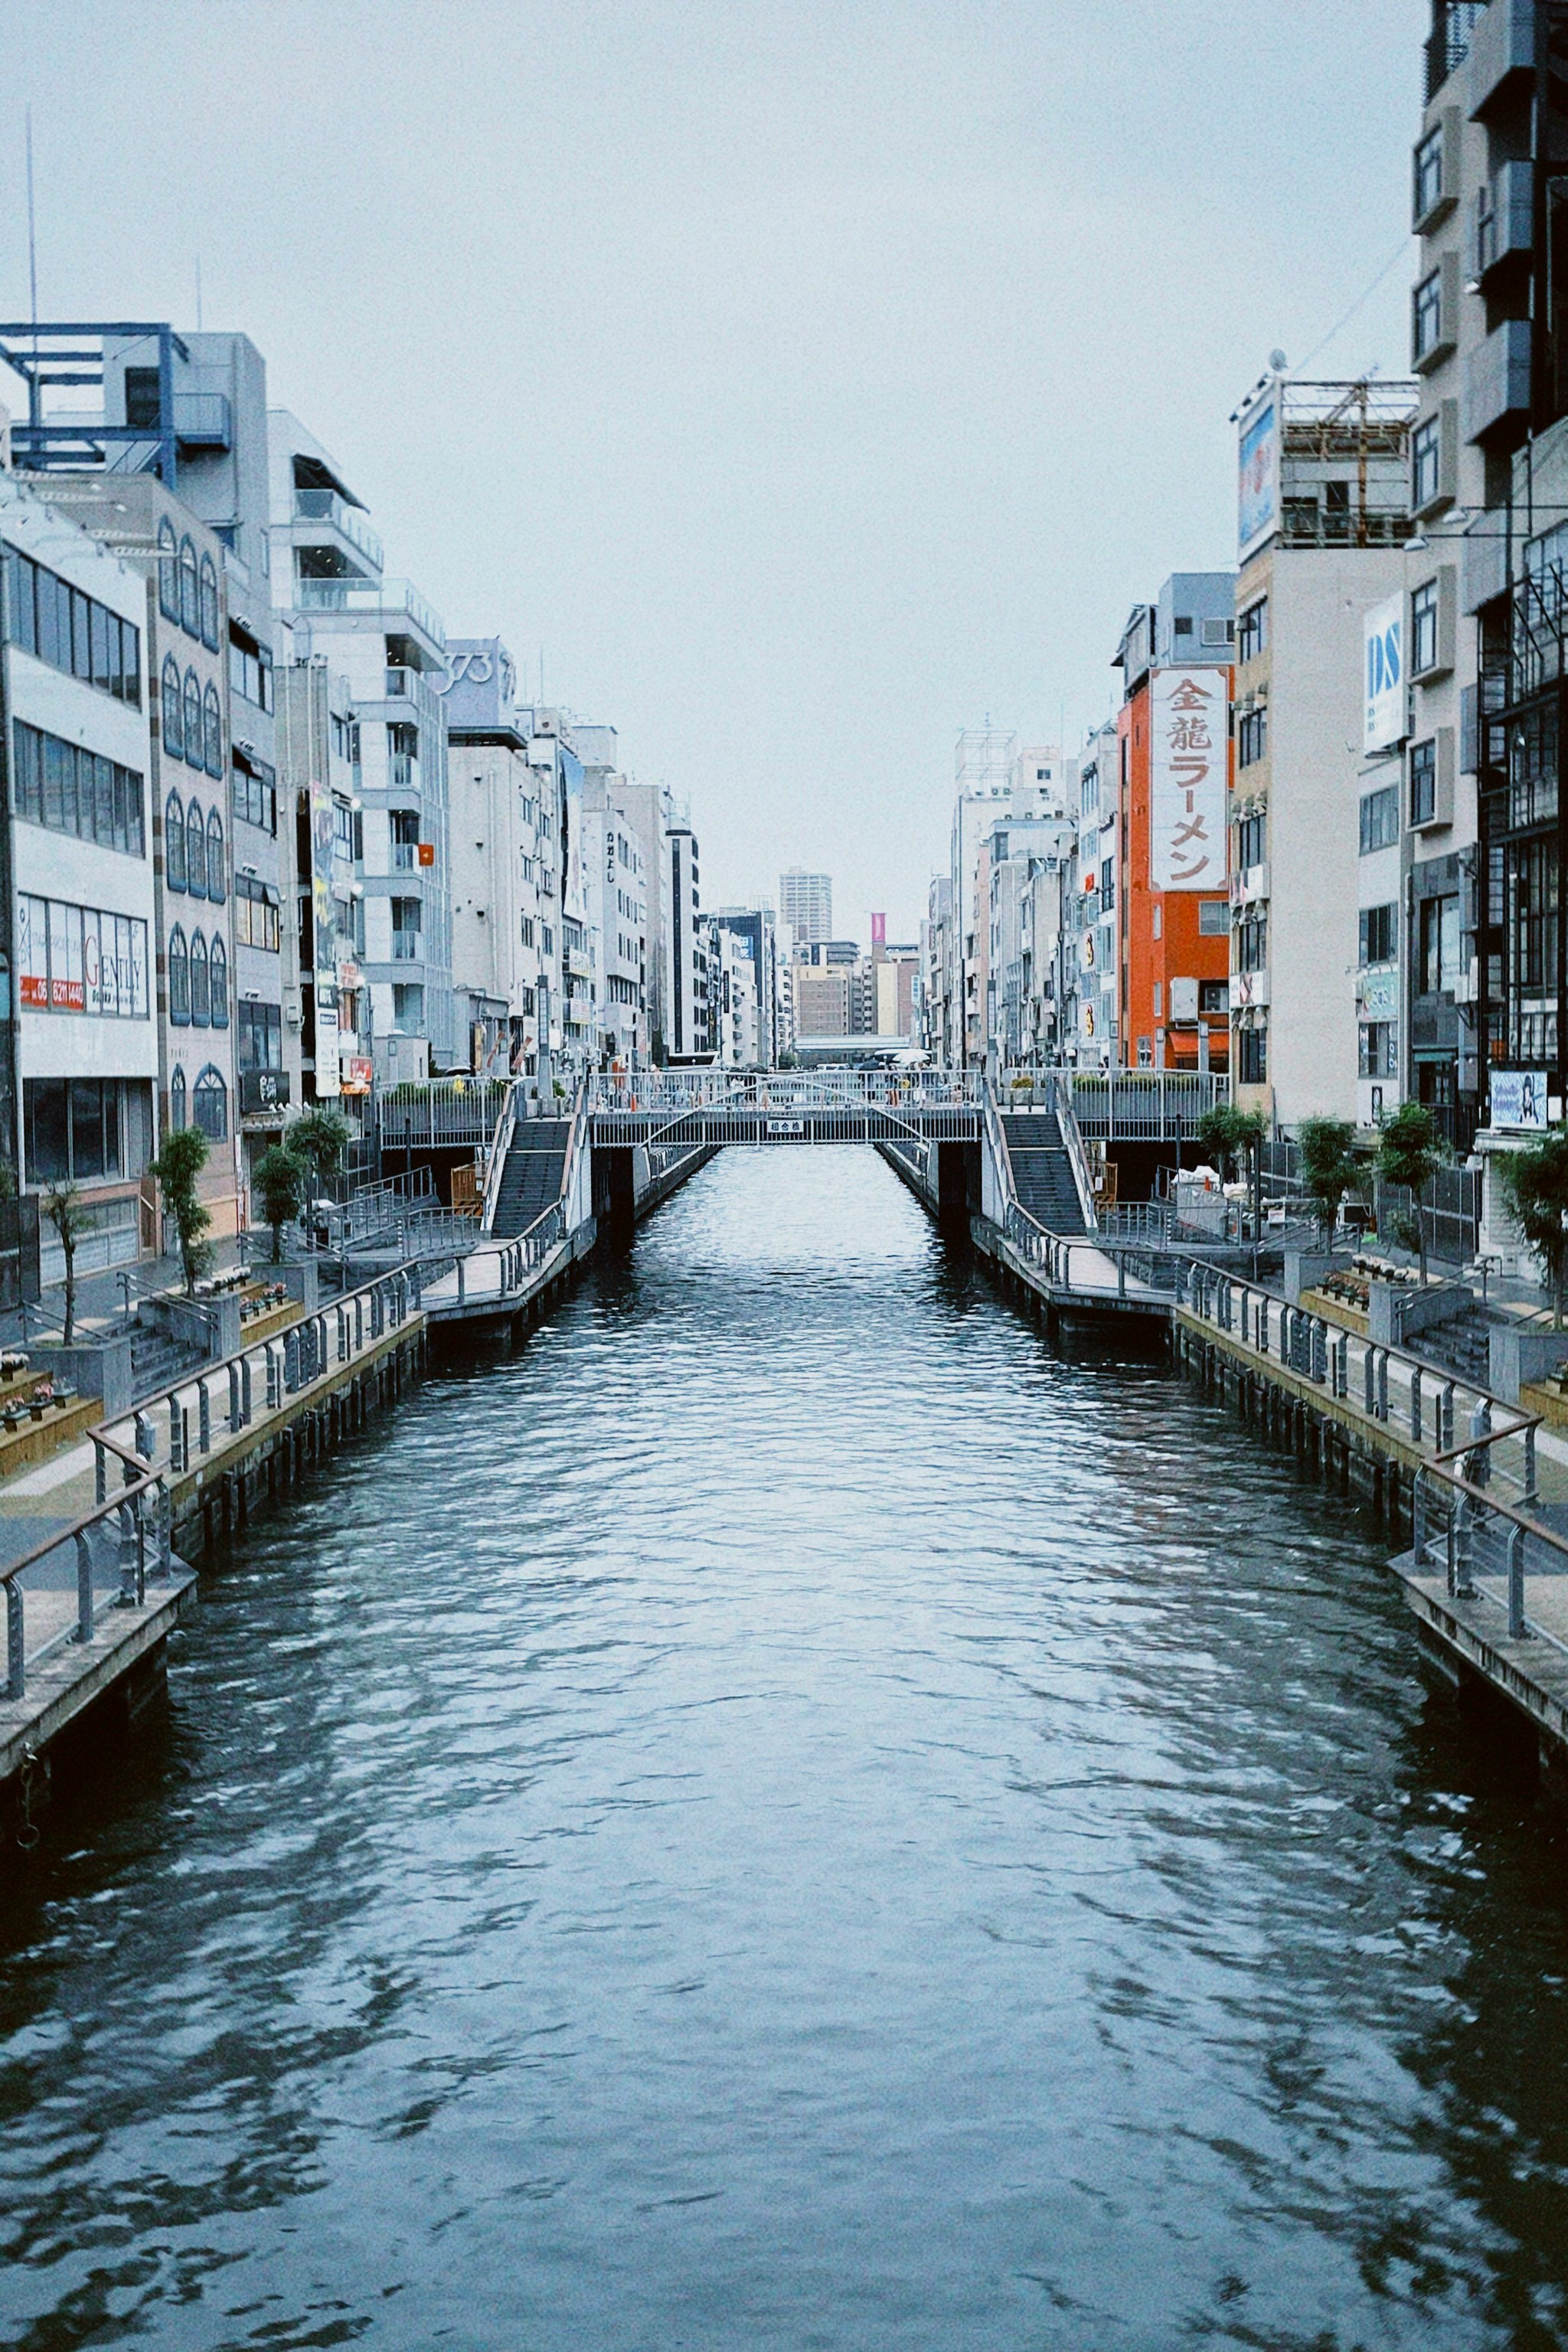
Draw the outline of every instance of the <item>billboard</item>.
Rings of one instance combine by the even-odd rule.
[[[1405,733],[1403,656],[1403,597],[1397,594],[1366,612],[1363,617],[1363,750],[1370,752],[1396,744]]]
[[[1152,688],[1150,887],[1162,891],[1199,890],[1213,892],[1224,887],[1226,877],[1226,770],[1228,723],[1226,673],[1215,668],[1173,668],[1154,672]]]
[[[873,948],[885,946],[886,939],[886,912],[873,912],[870,917],[871,931],[871,941]]]
[[[1545,1129],[1548,1122],[1547,1074],[1543,1071],[1520,1070],[1494,1070],[1490,1076],[1490,1117],[1492,1127],[1540,1131]]]
[[[1278,387],[1273,387],[1258,404],[1242,415],[1239,436],[1238,554],[1243,562],[1273,530],[1278,521],[1279,439]]]

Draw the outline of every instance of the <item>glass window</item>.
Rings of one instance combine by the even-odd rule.
[[[172,1024],[184,1026],[190,1024],[190,977],[188,955],[184,929],[176,923],[170,934],[167,959],[169,1016]]]
[[[220,1072],[210,1063],[203,1069],[196,1081],[193,1094],[194,1123],[211,1142],[226,1140],[228,1129],[226,1085]]]
[[[166,517],[160,520],[157,535],[159,553],[159,606],[162,616],[176,624],[180,618],[180,574],[177,539],[172,521]]]
[[[1435,415],[1425,420],[1414,429],[1411,443],[1412,504],[1418,510],[1429,505],[1440,495],[1440,418]]]
[[[205,851],[206,834],[204,814],[200,805],[194,798],[189,804],[186,821],[186,887],[193,898],[204,898],[207,895]]]
[[[1436,580],[1426,583],[1413,593],[1411,600],[1412,673],[1417,677],[1436,667],[1438,657],[1438,599],[1437,585]]]
[[[1359,1073],[1362,1077],[1385,1078],[1396,1076],[1396,1028],[1393,1023],[1363,1023],[1359,1028]]]
[[[1243,612],[1237,623],[1237,656],[1238,663],[1245,663],[1255,658],[1267,647],[1268,641],[1268,604],[1266,597],[1255,602]]]
[[[216,807],[208,815],[206,832],[206,887],[208,898],[215,903],[222,905],[226,898],[226,878],[223,824]]]
[[[1359,963],[1363,967],[1394,961],[1397,953],[1397,906],[1392,902],[1374,907],[1361,908],[1359,918]]]
[[[1434,738],[1411,746],[1409,753],[1409,793],[1410,824],[1419,825],[1431,822],[1435,814],[1436,794],[1436,742]]]
[[[192,935],[188,950],[190,1020],[192,1025],[204,1028],[209,1026],[211,1018],[210,973],[206,946],[203,932],[198,929]]]
[[[183,1066],[176,1065],[171,1077],[170,1091],[170,1125],[173,1129],[183,1129],[187,1123],[186,1108],[186,1081]]]
[[[27,1176],[34,1184],[67,1180],[69,1174],[69,1126],[68,1081],[41,1078],[26,1082]]]
[[[42,753],[43,738],[37,730],[18,721],[14,731],[15,747],[12,773],[13,811],[20,817],[41,823],[43,811]]]
[[[72,1079],[69,1089],[71,1171],[74,1180],[91,1179],[119,1172],[117,1168],[107,1165],[104,1112],[104,1083],[99,1079]]]
[[[164,819],[165,881],[170,891],[182,892],[187,887],[186,839],[183,804],[178,794],[171,793],[166,803]]]
[[[205,764],[207,775],[221,781],[225,772],[225,754],[221,705],[216,686],[209,681],[204,693],[204,722]]]
[[[1261,1085],[1267,1083],[1267,1031],[1257,1027],[1242,1028],[1237,1034],[1239,1082],[1247,1085]]]
[[[101,604],[89,603],[88,614],[91,656],[91,682],[105,692],[112,691],[119,665],[117,642],[111,662],[110,641],[110,624],[112,617]]]
[[[183,717],[184,708],[179,668],[172,655],[163,661],[162,675],[162,726],[163,749],[167,756],[176,759],[183,758],[184,742]]]
[[[1244,872],[1262,863],[1265,857],[1266,819],[1262,813],[1255,813],[1238,821],[1236,831],[1236,864],[1237,872]]]
[[[92,601],[75,588],[70,591],[71,607],[71,667],[73,675],[86,682],[92,683],[93,674],[91,616]]]
[[[194,544],[187,535],[182,541],[180,551],[181,625],[194,638],[201,635],[199,571]]]
[[[217,577],[214,562],[210,555],[203,554],[200,565],[200,607],[201,635],[204,644],[216,652],[219,646],[219,599]]]
[[[1417,223],[1426,218],[1442,196],[1442,128],[1438,124],[1423,138],[1414,152],[1413,220]]]
[[[1440,270],[1434,270],[1415,287],[1413,300],[1413,350],[1415,362],[1419,362],[1428,357],[1440,346],[1443,331]]]
[[[1267,918],[1258,914],[1241,922],[1236,930],[1236,969],[1245,974],[1267,970]]]
[[[36,569],[29,559],[7,543],[5,547],[6,625],[11,641],[31,654],[37,652]]]
[[[1266,756],[1268,744],[1268,719],[1266,704],[1258,704],[1241,713],[1237,722],[1237,733],[1238,766],[1244,769],[1256,763]]]
[[[239,1070],[281,1070],[281,1007],[246,1001],[237,1004],[236,1018],[237,1056]]]
[[[1363,796],[1360,803],[1360,854],[1364,856],[1397,843],[1399,828],[1398,796],[1396,786],[1391,785]]]
[[[229,1025],[229,1011],[226,951],[221,939],[215,936],[211,942],[209,955],[211,1024],[215,1029],[226,1029]]]
[[[187,668],[184,677],[183,722],[184,757],[188,764],[199,769],[205,765],[204,732],[201,684],[194,669]]]

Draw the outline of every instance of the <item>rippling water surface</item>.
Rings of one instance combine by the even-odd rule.
[[[71,2346],[483,2347],[483,2352],[807,2351],[1534,2346],[1568,2344],[1568,2088],[1563,1843],[1489,1742],[1424,1690],[1372,1522],[1315,1489],[1157,1364],[1061,1355],[952,1259],[871,1153],[724,1153],[514,1359],[438,1377],[212,1574],[174,1662],[170,1716],[0,1922],[0,2336],[26,2352]]]

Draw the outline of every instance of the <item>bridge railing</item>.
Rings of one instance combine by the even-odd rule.
[[[878,1108],[895,1110],[927,1108],[978,1107],[984,1093],[984,1079],[975,1072],[775,1071],[763,1074],[702,1068],[595,1075],[587,1081],[586,1106],[590,1113],[647,1113],[670,1118],[690,1110],[773,1110],[788,1117],[804,1111]]]
[[[1048,1075],[1071,1109],[1082,1137],[1096,1140],[1177,1140],[1195,1137],[1198,1122],[1207,1111],[1229,1099],[1229,1079],[1224,1074],[1173,1071],[1114,1071],[1102,1074],[1071,1069],[1037,1074],[1042,1082]]]

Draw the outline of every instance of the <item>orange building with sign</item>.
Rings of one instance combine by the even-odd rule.
[[[1173,574],[1154,605],[1134,608],[1114,658],[1123,676],[1123,701],[1118,719],[1121,772],[1118,892],[1118,1061],[1123,1067],[1195,1071],[1227,1068],[1230,944],[1226,843],[1230,702],[1234,646],[1234,573]]]

